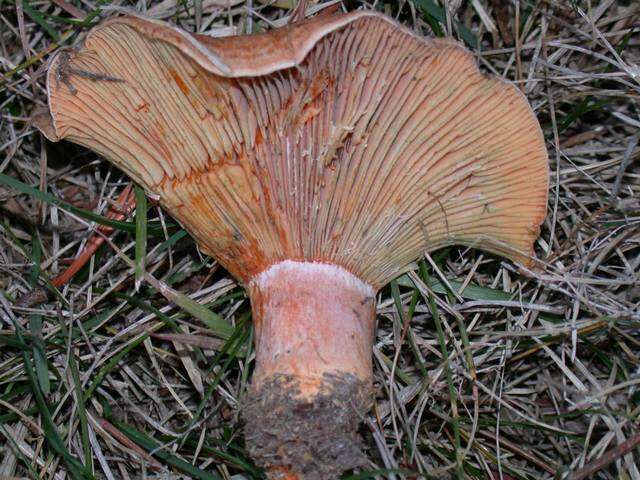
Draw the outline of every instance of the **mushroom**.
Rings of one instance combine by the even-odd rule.
[[[37,118],[39,129],[52,141],[66,139],[97,151],[144,187],[195,239],[200,247],[245,285],[251,300],[255,330],[255,370],[244,414],[249,453],[276,478],[326,479],[365,463],[356,427],[372,403],[372,343],[375,336],[375,293],[426,252],[454,244],[481,248],[530,266],[534,260],[532,248],[545,214],[548,184],[548,159],[539,124],[521,91],[506,82],[480,73],[471,54],[454,40],[422,38],[386,16],[369,10],[344,14],[321,15],[265,33],[217,39],[191,34],[162,22],[131,16],[112,17],[94,28],[80,47],[61,51],[50,62],[47,79],[49,111]]]

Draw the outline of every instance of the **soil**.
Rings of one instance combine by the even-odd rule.
[[[302,480],[325,480],[338,478],[345,471],[366,465],[362,440],[357,431],[358,425],[371,405],[372,389],[370,385],[350,373],[325,375],[324,385],[319,394],[310,400],[302,397],[297,379],[289,375],[280,375],[264,382],[257,388],[251,387],[249,399],[244,407],[245,437],[250,455],[258,465],[268,470],[272,479],[284,479],[287,471],[295,473]]]

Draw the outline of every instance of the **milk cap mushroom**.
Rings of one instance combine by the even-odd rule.
[[[99,152],[159,199],[161,205],[190,232],[200,246],[246,286],[252,305],[255,330],[255,369],[245,416],[247,447],[257,463],[267,468],[272,478],[335,479],[342,471],[364,463],[356,427],[370,405],[376,292],[426,252],[454,244],[481,248],[529,266],[533,261],[533,244],[546,211],[549,163],[539,124],[521,91],[501,79],[481,75],[471,54],[454,40],[422,38],[379,12],[359,11],[341,15],[323,15],[262,34],[217,39],[188,33],[168,24],[129,15],[106,20],[89,33],[82,46],[60,52],[51,60],[47,80],[49,112],[37,119],[43,134],[53,141],[66,139]]]

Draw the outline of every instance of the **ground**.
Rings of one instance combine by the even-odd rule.
[[[632,0],[479,0],[333,1],[308,4],[309,15],[336,3],[343,9],[372,8],[386,12],[420,34],[457,37],[474,52],[481,69],[512,81],[525,93],[544,131],[551,168],[548,213],[535,249],[542,266],[533,271],[475,249],[453,248],[432,252],[415,264],[413,270],[382,289],[377,298],[378,331],[374,347],[375,402],[361,429],[367,464],[344,478],[490,478],[517,479],[572,478],[640,479],[640,150],[638,146],[640,122],[640,4]],[[264,478],[246,454],[240,412],[252,371],[250,305],[243,289],[155,204],[130,188],[131,181],[95,154],[69,143],[50,144],[34,129],[32,117],[45,101],[44,75],[48,56],[58,48],[77,44],[95,23],[129,8],[187,29],[215,36],[254,32],[282,24],[291,13],[292,1],[232,0],[159,1],[22,0],[0,2],[0,151],[0,478]],[[149,215],[135,215],[121,205],[128,200]]]

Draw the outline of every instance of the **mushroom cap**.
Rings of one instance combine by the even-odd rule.
[[[93,29],[79,48],[62,52],[51,60],[47,81],[50,115],[40,128],[50,140],[67,139],[93,149],[121,168],[148,191],[158,196],[163,207],[189,231],[204,251],[216,257],[235,277],[247,282],[271,265],[284,260],[322,262],[341,266],[378,289],[424,253],[454,243],[481,248],[526,264],[533,263],[533,245],[545,215],[548,186],[548,159],[540,127],[524,96],[513,85],[480,73],[471,54],[453,40],[421,38],[387,17],[374,12],[359,11],[344,15],[323,15],[266,33],[217,39],[190,34],[161,22],[130,16],[111,18]]]

